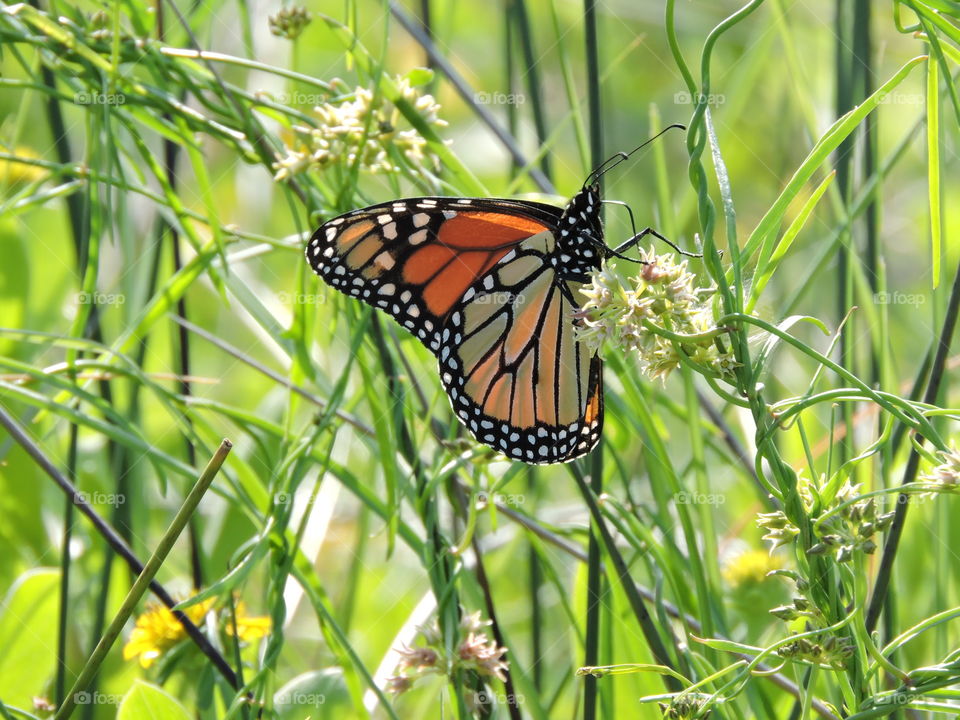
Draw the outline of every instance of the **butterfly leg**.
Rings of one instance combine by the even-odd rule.
[[[637,233],[634,215],[629,205],[625,202],[613,200],[601,200],[602,203],[616,205],[624,207],[627,211],[629,216],[633,236],[627,241],[611,251],[608,249],[611,254],[619,258],[631,260],[631,258],[625,258],[622,254],[622,252],[638,242],[647,235],[652,235],[667,244],[680,254],[690,257],[699,258],[703,255],[690,253],[680,249],[672,242],[650,227],[648,227],[639,233]]]
[[[636,233],[630,239],[613,249],[611,253],[618,257],[623,257],[622,252],[634,245],[638,245],[641,239],[649,235],[651,235],[655,237],[671,247],[678,253],[685,256],[695,258],[702,258],[702,254],[697,254],[684,251],[657,231],[650,227],[648,227],[638,233]]]

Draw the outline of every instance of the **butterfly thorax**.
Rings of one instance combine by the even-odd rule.
[[[571,199],[564,210],[558,226],[557,244],[551,260],[559,275],[565,279],[583,281],[590,272],[599,268],[606,246],[604,242],[600,213],[600,202],[599,189],[595,184],[585,187]]]

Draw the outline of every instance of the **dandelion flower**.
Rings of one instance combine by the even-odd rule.
[[[737,589],[748,588],[758,586],[768,578],[769,572],[782,568],[782,561],[778,558],[763,550],[748,550],[737,555],[727,562],[722,573],[724,578],[731,587]]]
[[[244,602],[238,602],[235,609],[236,634],[242,642],[248,643],[268,635],[272,627],[271,618],[263,616],[248,616]],[[234,636],[234,621],[228,620],[226,624],[227,634]]]
[[[162,654],[176,645],[186,637],[184,628],[171,610],[164,605],[150,604],[144,613],[138,617],[130,637],[123,649],[123,656],[126,661],[138,656],[141,667],[149,668]],[[212,606],[215,599],[211,598],[187,608],[182,612],[195,624],[199,624]]]
[[[47,170],[31,162],[40,158],[38,154],[30,148],[23,146],[18,146],[11,149],[0,144],[0,151],[15,156],[15,159],[0,159],[0,185],[12,185],[38,181],[44,179],[48,174]]]
[[[136,620],[134,629],[123,649],[123,656],[126,661],[138,656],[141,667],[148,668],[161,656],[187,637],[183,627],[172,611],[163,605],[150,604]],[[259,617],[247,615],[244,603],[238,602],[235,611],[237,637],[243,642],[248,643],[265,636],[270,632],[271,622],[269,617]],[[209,598],[182,611],[195,625],[200,625],[213,607],[217,598]],[[224,614],[220,618],[226,618],[224,624],[228,635],[232,637],[234,633],[234,623]]]

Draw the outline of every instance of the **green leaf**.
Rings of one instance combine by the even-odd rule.
[[[941,249],[940,172],[939,139],[939,99],[938,62],[932,56],[927,62],[927,95],[926,99],[927,125],[928,183],[931,239],[932,243],[932,285],[935,290],[938,286],[940,279]]]
[[[327,668],[322,670],[306,672],[295,677],[277,691],[274,697],[275,709],[282,720],[298,720],[307,716],[318,717],[333,713],[338,707],[345,713],[350,705],[350,696],[345,683],[342,670],[338,668]]]
[[[745,263],[764,243],[772,243],[775,238],[775,232],[783,218],[789,205],[802,188],[842,142],[855,130],[868,114],[881,104],[884,100],[910,73],[918,64],[926,60],[926,56],[919,56],[908,61],[885,83],[860,105],[838,119],[822,136],[797,170],[774,204],[763,217],[743,247],[742,257]]]
[[[0,695],[6,704],[22,707],[33,707],[32,697],[46,695],[46,687],[56,667],[56,647],[59,573],[56,569],[41,568],[28,571],[19,577],[7,593],[0,614]]]
[[[428,68],[419,67],[411,70],[403,76],[408,80],[411,87],[416,87],[425,85],[431,82],[434,77],[434,71]]]
[[[191,720],[189,713],[176,699],[161,688],[138,679],[124,697],[117,712],[117,720]]]
[[[14,221],[6,220],[0,225],[0,244],[4,249],[5,262],[0,263],[0,315],[3,319],[3,325],[10,327],[23,327],[26,311],[26,299],[30,297],[30,273],[23,270],[29,266],[26,244],[26,234],[22,226],[18,227]],[[11,354],[10,349],[14,344],[12,340],[0,340],[0,353]]]

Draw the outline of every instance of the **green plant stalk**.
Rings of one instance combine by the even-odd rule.
[[[232,443],[225,438],[194,485],[128,593],[111,623],[105,631],[67,696],[56,712],[53,720],[68,720],[76,705],[78,696],[88,688],[110,650],[122,631],[125,624],[130,617],[197,507],[232,448]]]
[[[590,159],[593,166],[598,166],[603,160],[603,127],[602,123],[600,57],[597,28],[597,0],[584,0],[583,10]],[[597,665],[599,660],[601,600],[605,583],[600,569],[601,561],[600,540],[597,535],[598,529],[602,534],[606,529],[598,511],[591,514],[591,519],[588,543],[588,569],[586,603],[584,665]],[[585,499],[601,493],[603,484],[602,469],[603,441],[602,437],[589,457],[591,468],[589,488],[581,470],[587,463],[578,463],[570,468]],[[595,720],[598,716],[598,687],[595,676],[587,676],[584,681],[583,706],[583,720]],[[655,646],[650,646],[657,658],[666,656],[657,654]],[[638,620],[643,621],[642,615],[638,615]],[[648,643],[654,638],[647,637]]]
[[[594,528],[598,533],[615,569],[617,578],[630,603],[633,612],[643,632],[651,653],[659,665],[668,667],[672,665],[670,656],[660,637],[659,631],[653,623],[644,603],[638,592],[627,567],[605,522],[597,501],[595,492],[581,475],[571,468],[577,484],[590,512]],[[675,675],[664,675],[664,680],[669,690],[676,692],[681,689]],[[596,565],[599,569],[599,546]]]

